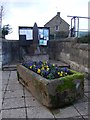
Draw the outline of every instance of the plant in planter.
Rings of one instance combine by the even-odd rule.
[[[53,79],[67,76],[68,75],[74,74],[67,68],[69,67],[60,67],[54,64],[50,64],[50,63],[43,61],[45,62],[40,61],[38,62],[31,62],[23,63],[24,66],[31,70],[44,77],[47,79],[51,79],[49,80]]]

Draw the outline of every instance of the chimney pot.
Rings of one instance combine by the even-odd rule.
[[[60,12],[57,12],[57,16],[61,17],[60,16]]]

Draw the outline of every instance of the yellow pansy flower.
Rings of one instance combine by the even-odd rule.
[[[35,67],[37,65],[32,65]]]
[[[63,71],[60,72],[63,73]]]
[[[54,66],[55,66],[55,64],[51,64]]]
[[[32,69],[32,66],[28,67],[31,69]]]
[[[40,73],[42,71],[39,69],[38,68],[37,73]]]
[[[60,75],[60,72],[58,72],[58,75]]]
[[[62,73],[60,73],[60,76],[62,76]]]
[[[45,68],[48,68],[48,65],[46,65]]]
[[[47,68],[47,71],[49,71],[49,68]]]
[[[41,70],[44,70],[44,67],[42,67]]]

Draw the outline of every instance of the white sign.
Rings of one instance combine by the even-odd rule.
[[[32,29],[20,29],[20,35],[26,35],[26,40],[32,40],[33,38],[33,33]]]

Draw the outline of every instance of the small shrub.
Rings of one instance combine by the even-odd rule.
[[[90,34],[85,36],[84,36],[80,38],[78,38],[77,42],[80,43],[90,43]]]

